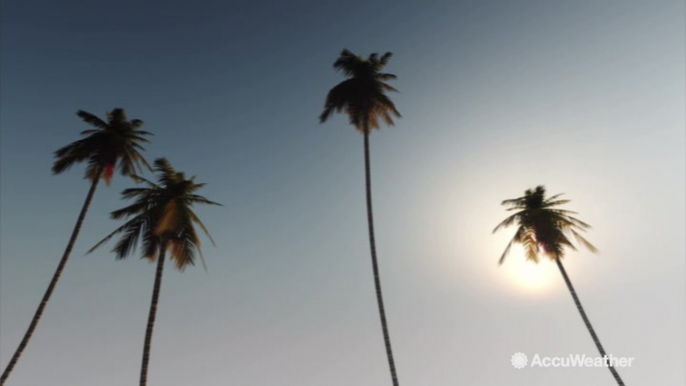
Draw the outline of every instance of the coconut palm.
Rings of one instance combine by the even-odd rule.
[[[576,306],[601,356],[605,357],[606,353],[587,316],[561,260],[564,256],[566,248],[577,250],[570,240],[571,236],[592,252],[597,252],[596,248],[579,233],[591,228],[588,224],[572,216],[577,212],[556,208],[570,201],[565,199],[558,199],[561,193],[550,197],[545,197],[545,189],[542,185],[532,189],[526,190],[525,195],[519,198],[504,200],[501,205],[508,206],[508,211],[517,211],[499,224],[493,231],[494,233],[500,229],[515,224],[519,225],[512,240],[510,241],[500,259],[499,264],[503,263],[513,244],[521,244],[525,251],[527,259],[538,263],[540,254],[548,257],[556,263],[569,290]],[[618,385],[623,386],[623,382],[616,370],[610,364],[609,369]]]
[[[55,153],[55,159],[52,169],[53,174],[61,174],[77,163],[87,162],[85,178],[90,181],[90,188],[66,248],[56,270],[23,338],[0,378],[0,385],[4,384],[15,366],[33,334],[68,260],[99,182],[103,178],[108,186],[117,165],[122,175],[130,176],[137,170],[142,171],[142,166],[150,167],[140,152],[145,149],[140,144],[150,142],[143,137],[152,133],[140,130],[143,122],[137,119],[128,120],[123,109],[118,108],[106,114],[106,121],[92,114],[84,111],[78,111],[77,115],[85,122],[94,127],[80,133],[86,137],[59,149]]]
[[[397,90],[385,82],[396,78],[395,75],[381,72],[392,55],[389,51],[380,57],[375,52],[365,59],[347,50],[343,50],[338,59],[334,62],[333,67],[343,72],[347,79],[338,84],[330,90],[327,96],[324,109],[319,118],[322,123],[326,121],[335,112],[347,114],[351,125],[363,134],[365,162],[367,213],[371,254],[376,294],[387,356],[389,364],[393,385],[398,386],[398,379],[394,362],[388,326],[385,314],[375,244],[372,205],[370,161],[369,138],[372,129],[380,129],[380,119],[388,125],[394,125],[393,116],[400,117],[400,113],[385,92]]]
[[[221,205],[193,193],[205,185],[193,182],[195,177],[187,179],[184,174],[175,170],[165,158],[155,159],[154,168],[158,176],[158,184],[137,176],[138,181],[145,183],[145,187],[125,189],[122,193],[124,199],[135,199],[135,203],[111,213],[111,219],[128,219],[125,223],[110,234],[92,248],[89,253],[117,235],[122,235],[113,250],[117,259],[124,259],[134,251],[140,238],[142,245],[142,257],[157,263],[154,285],[145,338],[140,379],[140,386],[146,385],[151,342],[159,297],[164,264],[167,252],[177,268],[182,271],[189,265],[194,265],[197,252],[204,266],[204,262],[200,246],[200,241],[195,229],[195,224],[213,241],[204,225],[192,209],[193,204]]]

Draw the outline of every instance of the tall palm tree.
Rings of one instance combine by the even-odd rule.
[[[539,259],[539,253],[545,255],[556,263],[569,290],[576,306],[601,356],[605,357],[606,353],[587,316],[561,260],[564,256],[565,248],[576,249],[570,240],[570,235],[592,252],[597,252],[596,248],[579,233],[592,227],[573,216],[577,212],[556,208],[570,201],[565,199],[558,199],[561,193],[550,197],[545,197],[545,189],[542,185],[532,189],[525,190],[525,195],[519,198],[504,200],[501,204],[509,207],[507,211],[518,211],[509,216],[494,229],[494,233],[500,229],[515,224],[519,226],[513,238],[507,246],[499,261],[501,265],[513,244],[521,244],[524,248],[527,259],[537,263]],[[609,370],[619,386],[624,386],[623,381],[613,366],[609,365]]]
[[[87,162],[85,178],[90,181],[90,188],[66,248],[56,270],[23,338],[0,378],[0,385],[4,384],[15,366],[33,334],[66,264],[75,243],[99,181],[103,178],[108,186],[117,165],[122,175],[133,175],[136,169],[142,172],[142,165],[150,169],[149,165],[139,151],[145,150],[140,144],[150,142],[143,137],[152,133],[140,130],[143,122],[137,119],[128,120],[123,109],[117,108],[107,113],[105,121],[90,113],[81,110],[76,113],[82,120],[93,127],[80,133],[86,137],[58,149],[55,153],[55,159],[52,169],[53,174],[61,174],[77,163]]]
[[[365,162],[367,211],[370,245],[376,295],[386,349],[393,385],[399,386],[391,345],[390,336],[385,314],[376,251],[374,233],[372,205],[369,136],[372,129],[380,129],[379,121],[383,120],[389,126],[394,125],[393,116],[401,117],[394,104],[384,92],[397,90],[385,82],[395,79],[395,75],[381,72],[392,55],[389,51],[379,58],[378,54],[374,53],[365,59],[344,49],[333,65],[335,69],[343,72],[347,79],[338,84],[330,90],[327,96],[324,109],[319,118],[322,124],[335,112],[347,114],[351,125],[363,134]]]
[[[205,185],[193,182],[195,177],[186,179],[184,174],[175,170],[165,158],[155,159],[154,168],[158,175],[158,184],[137,176],[146,186],[142,188],[132,188],[124,190],[121,194],[125,200],[135,198],[135,203],[111,213],[111,219],[128,219],[125,223],[110,234],[92,248],[90,253],[116,235],[122,235],[113,250],[117,259],[124,259],[135,250],[139,240],[142,238],[142,257],[152,262],[157,261],[156,273],[144,344],[140,381],[141,386],[146,386],[151,342],[159,297],[165,257],[168,252],[177,269],[182,271],[189,265],[193,265],[197,251],[204,266],[204,261],[200,247],[200,241],[194,226],[198,225],[214,244],[206,228],[192,209],[193,204],[221,205],[193,193]]]

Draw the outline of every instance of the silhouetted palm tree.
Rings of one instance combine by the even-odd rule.
[[[140,119],[128,120],[123,109],[118,108],[106,114],[106,121],[102,120],[94,115],[84,111],[78,111],[77,115],[84,121],[95,128],[81,132],[86,137],[61,148],[55,152],[55,159],[52,169],[53,174],[61,174],[75,164],[86,161],[88,165],[85,174],[85,178],[91,181],[91,185],[67,246],[49,285],[21,342],[0,378],[0,386],[6,381],[29,341],[38,323],[60,277],[73,248],[99,181],[102,178],[109,184],[117,164],[122,175],[132,175],[136,169],[143,171],[141,165],[151,168],[139,152],[144,150],[140,143],[150,142],[143,137],[152,133],[140,130],[143,123]]]
[[[388,62],[392,54],[388,52],[379,58],[375,52],[365,59],[344,49],[333,65],[335,69],[341,70],[348,79],[344,80],[329,91],[326,100],[324,110],[320,116],[320,122],[324,122],[335,112],[347,114],[352,125],[363,134],[365,161],[367,212],[370,244],[376,294],[386,349],[393,385],[398,386],[398,380],[393,357],[389,332],[385,314],[375,245],[373,221],[370,164],[369,136],[372,129],[379,129],[379,119],[383,120],[388,125],[394,125],[392,116],[401,117],[399,113],[392,102],[384,92],[389,91],[398,91],[384,82],[397,78],[392,74],[380,72]]]
[[[515,224],[519,226],[513,238],[507,246],[499,261],[502,265],[513,243],[522,244],[526,253],[526,258],[538,263],[539,252],[555,261],[572,296],[578,310],[601,356],[605,357],[606,353],[585,312],[561,261],[564,256],[565,248],[576,249],[568,237],[572,236],[592,252],[597,252],[596,248],[578,232],[590,229],[589,225],[572,216],[575,212],[555,207],[569,202],[569,200],[559,200],[560,194],[546,198],[544,186],[539,186],[532,190],[526,190],[525,195],[515,199],[503,200],[502,205],[509,206],[508,211],[517,211],[499,224],[493,231],[494,233],[500,229]],[[609,369],[618,385],[623,386],[623,382],[616,370],[610,364]]]
[[[194,226],[198,225],[214,244],[206,228],[192,209],[193,204],[221,205],[193,193],[205,185],[194,183],[194,177],[187,179],[183,173],[175,171],[165,158],[155,159],[154,168],[158,176],[158,185],[143,178],[137,177],[147,187],[126,189],[121,193],[124,199],[136,198],[134,203],[111,213],[111,219],[128,219],[125,223],[93,247],[89,253],[116,235],[122,234],[113,251],[118,259],[124,259],[134,251],[142,237],[142,257],[157,262],[156,273],[145,338],[140,379],[140,386],[146,385],[151,341],[159,297],[165,257],[168,251],[177,269],[182,271],[189,265],[194,265],[196,250],[204,264],[199,239]]]

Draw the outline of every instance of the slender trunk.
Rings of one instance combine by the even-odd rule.
[[[399,384],[393,357],[389,331],[385,314],[381,285],[376,253],[374,232],[372,204],[371,183],[370,158],[369,141],[369,131],[366,124],[364,130],[365,171],[366,177],[366,194],[368,222],[370,245],[376,294],[386,350],[388,360],[393,384],[393,386],[398,386]]]
[[[4,385],[11,372],[15,366],[33,334],[48,302],[65,267],[75,243],[90,205],[100,178],[96,178],[92,183],[72,233],[71,237],[50,283],[38,307],[24,336],[2,375],[0,378],[0,386]],[[97,175],[99,176],[102,172],[102,167]]]
[[[605,358],[607,355],[586,314],[571,282],[561,262],[560,258],[556,258],[555,260],[559,269],[570,292],[586,327],[588,330],[602,358]],[[625,386],[616,369],[608,363],[609,370],[619,386]]]
[[[158,258],[156,273],[151,303],[147,325],[145,339],[142,362],[140,381],[140,386],[145,386],[147,383],[147,377],[151,344],[152,337],[158,304],[164,264],[166,248],[166,243],[162,243],[160,252]]]

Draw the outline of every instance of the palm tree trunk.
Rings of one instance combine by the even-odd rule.
[[[152,298],[147,325],[145,339],[140,380],[140,386],[146,386],[150,352],[153,331],[159,298],[161,283],[162,279],[166,248],[166,243],[162,243],[161,249],[158,258],[157,266]]]
[[[602,358],[605,358],[607,355],[586,314],[571,282],[563,266],[560,258],[555,258],[558,267],[572,296],[578,310]],[[608,363],[609,370],[619,386],[625,386],[616,369]]]
[[[63,271],[69,258],[85,218],[86,214],[91,203],[100,178],[95,178],[92,183],[74,228],[70,239],[51,281],[39,305],[23,338],[18,347],[0,378],[0,386],[4,385],[11,372],[15,366],[33,334],[48,302]],[[102,175],[102,166],[97,176]]]
[[[368,125],[365,125],[364,130],[365,172],[366,170],[366,194],[369,236],[373,270],[377,301],[379,310],[386,351],[392,379],[393,386],[398,386],[399,384],[393,357],[389,331],[386,319],[385,313],[379,272],[376,253],[374,231],[372,205],[371,180],[369,140],[369,134]]]

